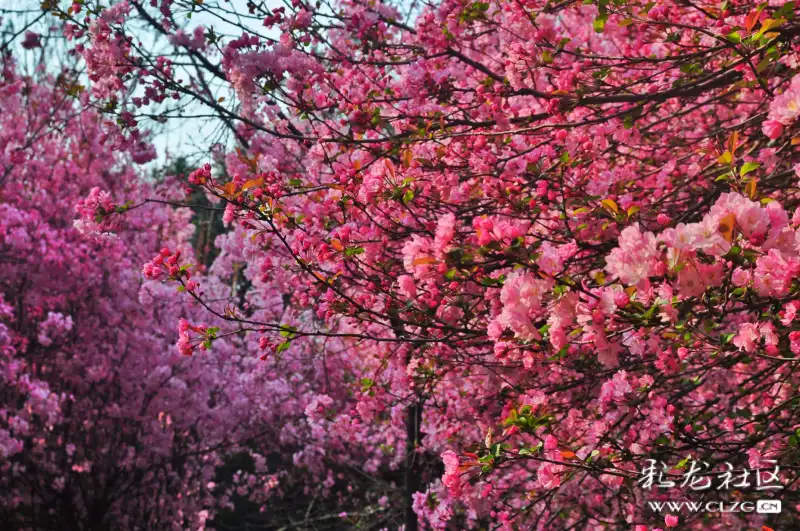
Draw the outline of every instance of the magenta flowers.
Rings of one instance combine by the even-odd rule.
[[[800,306],[800,62],[800,35],[795,2],[694,1],[486,2],[293,2],[275,9],[251,2],[245,10],[198,1],[98,3],[88,0],[68,6],[48,1],[41,7],[86,75],[25,76],[9,61],[0,84],[1,100],[21,118],[0,117],[0,262],[0,364],[6,388],[0,413],[0,455],[5,511],[73,507],[78,519],[131,528],[233,526],[237,517],[271,528],[334,525],[380,529],[722,529],[785,528],[797,521],[795,464],[800,443],[797,310]],[[148,125],[206,120],[225,133],[177,170],[163,171]],[[45,53],[48,36],[35,26],[15,34],[20,54]],[[169,502],[151,506],[148,492],[160,492]],[[730,474],[722,486],[701,479]],[[95,518],[90,500],[106,509]]]

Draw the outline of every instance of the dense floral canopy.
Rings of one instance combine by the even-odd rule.
[[[31,415],[54,438],[64,408],[99,365],[112,388],[118,373],[137,389],[112,402],[123,410],[155,392],[155,399],[124,419],[157,425],[158,400],[185,404],[172,422],[200,423],[152,451],[209,453],[205,460],[165,491],[195,505],[169,507],[177,527],[215,514],[202,484],[225,457],[211,449],[227,441],[241,449],[262,428],[275,434],[295,461],[274,474],[251,473],[256,489],[240,491],[268,511],[278,503],[263,486],[294,482],[342,503],[337,525],[445,529],[718,529],[789,528],[797,519],[795,473],[800,435],[797,365],[800,358],[800,204],[797,184],[800,173],[800,32],[794,2],[710,1],[445,1],[422,3],[292,1],[281,8],[181,0],[123,1],[104,7],[90,1],[42,4],[86,76],[57,80],[32,104],[30,88],[7,66],[2,98],[69,128],[42,138],[29,122],[4,116],[2,207],[0,257],[23,261],[2,272],[8,380],[27,405],[4,414],[4,456],[36,454],[18,423]],[[678,480],[695,461],[714,471],[751,469],[756,476],[780,466],[782,514],[654,512],[647,500],[755,500],[758,490],[646,489],[640,480],[651,459],[669,464],[664,478]],[[230,132],[230,143],[210,145],[188,175],[149,185],[108,153],[144,164],[157,156],[139,123],[179,121],[184,111],[214,119]],[[212,264],[198,263],[191,246],[190,210],[202,199],[225,223]],[[152,375],[186,366],[181,390],[151,391]],[[23,299],[29,275],[48,275],[52,259],[69,281],[35,285],[35,300]],[[60,97],[73,109],[96,109],[76,119],[50,114]],[[332,486],[373,477],[376,487],[333,494]],[[116,418],[97,405],[78,402],[87,418]],[[42,45],[38,32],[17,35],[32,54]],[[51,347],[64,337],[79,355],[56,356]],[[140,440],[163,435],[152,425],[130,436]],[[125,314],[124,327],[94,323],[85,312],[104,323]],[[144,34],[165,38],[169,46],[150,46]],[[90,293],[114,285],[107,299]],[[58,370],[54,383],[37,373]],[[89,150],[72,145],[88,135]],[[201,15],[221,25],[193,23]],[[145,455],[148,467],[164,458]]]

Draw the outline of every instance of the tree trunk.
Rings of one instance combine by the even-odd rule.
[[[422,416],[422,404],[417,401],[408,406],[406,414],[406,445],[404,486],[405,506],[404,515],[405,531],[418,531],[418,521],[417,516],[413,509],[413,494],[419,490],[420,481],[416,450],[419,444],[421,438],[420,431]]]

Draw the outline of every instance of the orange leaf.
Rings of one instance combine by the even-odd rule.
[[[574,452],[570,451],[563,451],[559,453],[561,454],[561,456],[566,459],[571,459],[576,458],[576,454]]]
[[[392,164],[390,160],[386,159],[385,160],[385,165],[391,176],[393,180],[396,178],[396,174],[394,165]]]
[[[236,190],[236,186],[235,185],[232,181],[225,184],[223,189],[224,189],[226,195],[231,196],[233,196]]]
[[[745,187],[745,192],[751,200],[755,198],[757,193],[757,184],[758,178],[752,178]]]
[[[757,9],[752,11],[746,16],[745,21],[745,27],[748,32],[752,31],[755,25],[758,20],[760,13],[761,9]]]
[[[439,262],[435,259],[435,258],[427,256],[423,257],[416,258],[412,261],[412,265],[421,265],[434,264]]]
[[[729,151],[731,152],[732,156],[740,146],[739,141],[739,131],[734,131],[729,139]]]
[[[246,181],[242,187],[243,192],[244,191],[253,188],[261,187],[264,183],[264,179],[260,177],[259,178]]]
[[[761,32],[765,32],[781,25],[783,20],[778,20],[769,18],[762,22],[762,26],[760,30]]]
[[[405,168],[409,168],[413,159],[413,155],[412,150],[408,149],[403,152],[402,159],[403,165]]]
[[[773,531],[775,530],[767,526],[762,526],[762,531]]]
[[[733,235],[735,223],[735,214],[729,214],[720,220],[718,230],[723,236],[727,242],[731,242],[733,239]]]
[[[615,201],[612,199],[605,199],[601,201],[601,205],[607,210],[612,212],[616,215],[617,214],[619,214],[619,208]]]
[[[331,245],[335,250],[340,252],[344,250],[344,246],[342,242],[338,239],[334,239],[332,240],[331,241]]]

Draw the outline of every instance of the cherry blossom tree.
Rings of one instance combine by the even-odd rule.
[[[85,232],[122,234],[159,204],[173,217],[186,199],[202,192],[230,230],[215,240],[220,252],[209,268],[198,267],[171,228],[164,252],[154,248],[142,267],[118,267],[129,274],[141,270],[153,297],[179,334],[177,353],[215,365],[235,351],[262,362],[237,366],[246,379],[265,370],[288,383],[307,361],[304,397],[288,404],[306,416],[292,425],[306,432],[295,463],[324,455],[309,478],[348,466],[369,474],[403,470],[402,493],[374,505],[402,510],[404,527],[522,529],[720,529],[785,528],[797,520],[795,466],[798,453],[797,376],[800,255],[798,205],[799,30],[795,3],[693,0],[556,2],[543,0],[479,2],[446,0],[430,3],[293,1],[277,8],[250,1],[243,11],[226,2],[124,1],[107,6],[88,0],[70,5],[44,2],[86,70],[86,83],[61,92],[119,122],[119,135],[142,162],[154,153],[137,129],[139,121],[168,122],[190,114],[213,118],[231,134],[228,142],[211,146],[184,182],[145,191],[103,185],[80,201],[76,223]],[[736,494],[716,488],[695,491],[685,482],[692,462],[713,471],[750,469],[758,477],[780,465],[776,479],[786,504],[783,513],[659,514],[646,501],[694,496],[698,500],[758,499],[755,485]],[[642,473],[652,461],[669,463],[661,479],[676,482],[674,490],[646,489]],[[39,333],[69,326],[63,311]],[[258,392],[279,404],[280,392],[267,386]],[[40,36],[25,33],[21,45],[36,48]],[[168,41],[169,47],[149,46],[143,34]],[[151,228],[136,231],[139,238],[156,237]]]

